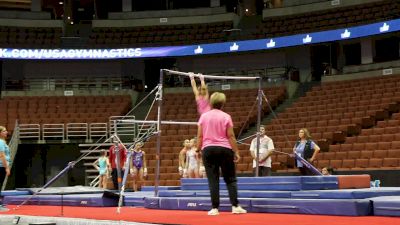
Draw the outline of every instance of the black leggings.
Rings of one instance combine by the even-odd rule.
[[[228,190],[230,201],[233,207],[238,205],[237,190],[237,183],[235,167],[234,161],[234,153],[231,149],[223,147],[217,146],[210,146],[203,149],[203,161],[205,168],[208,180],[209,187],[210,191],[212,204],[212,208],[218,208],[220,204],[219,182],[220,174],[220,169],[221,167],[222,174]]]
[[[118,172],[117,168],[112,168],[112,172],[111,172],[113,184],[115,190],[119,190],[118,179]],[[121,173],[121,179],[123,179],[124,174],[124,170],[120,169]]]

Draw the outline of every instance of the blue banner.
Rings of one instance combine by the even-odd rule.
[[[0,48],[0,58],[5,59],[111,59],[134,58],[163,57],[190,56],[223,53],[229,53],[272,49],[320,43],[325,42],[329,42],[364,37],[398,31],[400,30],[400,19],[399,19],[359,26],[340,29],[317,32],[272,38],[253,40],[194,45],[182,46],[171,46],[159,47],[137,48],[111,49],[22,49]]]

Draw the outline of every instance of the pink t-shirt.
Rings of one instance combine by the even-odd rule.
[[[202,114],[197,124],[202,126],[202,132],[203,136],[202,145],[202,149],[209,146],[219,146],[228,148],[232,148],[229,142],[227,134],[227,129],[234,126],[230,115],[220,110],[216,109],[211,110]]]
[[[199,114],[201,115],[206,112],[210,110],[211,109],[210,106],[208,99],[204,98],[203,96],[199,96],[196,101],[197,105],[197,109]]]

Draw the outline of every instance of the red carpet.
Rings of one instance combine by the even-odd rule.
[[[385,225],[400,224],[400,218],[394,217],[381,217],[373,216],[355,217],[333,216],[285,214],[252,213],[241,215],[233,215],[227,212],[223,212],[218,216],[207,216],[205,211],[189,211],[167,210],[154,210],[150,209],[125,207],[121,208],[121,213],[117,214],[115,207],[63,207],[63,217],[92,219],[105,220],[118,220],[138,222],[168,224],[186,224],[201,225],[205,224],[220,225],[241,225],[245,224],[258,225],[272,224],[293,225],[350,225]],[[13,210],[15,206],[9,205],[10,211],[6,212],[0,212],[0,214],[30,215],[35,216],[61,217],[61,206],[38,206],[28,205],[20,207],[19,209]]]

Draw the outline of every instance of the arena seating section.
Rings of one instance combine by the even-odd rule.
[[[0,47],[5,48],[32,48],[33,46],[43,48],[60,48],[60,45],[62,33],[62,28],[51,28],[45,27],[41,28],[25,27],[10,27],[0,26]]]
[[[327,166],[340,170],[355,170],[387,168],[395,169],[400,167],[399,161],[400,145],[399,115],[400,101],[400,76],[388,76],[349,81],[333,82],[314,87],[305,96],[300,98],[283,112],[278,114],[278,119],[274,119],[267,127],[267,134],[274,140],[275,146],[278,150],[291,153],[300,128],[305,127],[310,130],[313,138],[323,150],[319,156],[315,166],[321,168]],[[292,160],[284,155],[276,155],[273,159],[273,166],[280,171],[291,171],[290,167],[294,165]],[[284,134],[289,134],[287,142]]]
[[[260,25],[250,32],[243,32],[239,35],[236,33],[229,34],[222,31],[234,28],[232,21],[212,23],[208,24],[194,24],[144,27],[116,28],[93,28],[89,41],[89,45],[94,48],[120,46],[126,47],[129,46],[133,47],[138,46],[146,47],[151,46],[176,45],[190,45],[194,43],[208,43],[219,42],[238,39],[254,39],[280,36],[334,29],[344,28],[398,18],[400,15],[400,2],[387,0],[379,2],[325,10],[314,12],[278,17],[265,18]]]
[[[205,24],[170,25],[166,26],[128,27],[130,28],[93,28],[89,41],[89,46],[94,48],[105,47],[115,47],[113,46],[122,47],[132,46],[141,47],[153,46],[174,45],[190,45],[194,43],[212,43],[225,41],[226,34],[222,30],[233,29],[233,24],[232,20],[227,22],[221,22]]]
[[[160,185],[179,185],[178,162],[178,155],[183,146],[182,144],[185,139],[191,139],[197,135],[197,126],[183,125],[162,125],[161,152]],[[223,110],[231,114],[233,121],[236,134],[240,131],[242,127],[246,128],[251,124],[255,125],[257,113],[257,107],[252,105],[256,102],[257,89],[247,89],[243,90],[236,90],[224,91],[227,96],[227,102]],[[165,101],[163,107],[164,112],[162,118],[164,120],[180,121],[197,122],[199,116],[197,111],[193,93],[171,93],[164,96]],[[148,185],[154,185],[154,171],[156,163],[155,157],[156,149],[156,138],[152,137],[144,146],[148,162],[149,177],[145,183]],[[274,108],[278,105],[283,102],[286,97],[286,91],[285,87],[273,87],[265,90],[266,95]],[[246,161],[248,162],[250,157],[247,145],[239,145],[242,156],[247,158]],[[241,172],[250,172],[251,168],[248,167],[247,163],[239,165],[238,170]],[[155,105],[150,112],[149,119],[155,119],[157,111]],[[263,107],[263,113],[268,113],[268,107],[264,102]]]
[[[0,100],[0,124],[6,124],[9,130],[13,129],[15,125],[15,121],[18,120],[20,124],[52,124],[61,123],[65,124],[70,123],[104,123],[108,122],[110,116],[125,115],[131,107],[131,101],[130,96],[126,95],[122,96],[39,96],[25,97],[21,96],[15,97],[5,97]]]
[[[388,1],[383,1],[355,6],[344,7],[307,13],[278,17],[265,18],[262,24],[249,36],[243,36],[242,39],[255,38],[253,37],[260,38],[281,36],[326,30],[343,28],[355,26],[387,20],[396,19],[400,16],[400,3],[397,1],[386,0]]]
[[[187,24],[158,26],[128,27],[97,27],[93,28],[88,41],[88,47],[93,48],[116,47],[142,47],[172,45],[189,45],[195,43],[209,43],[220,42],[239,39],[254,39],[287,35],[348,27],[398,18],[400,15],[400,3],[397,1],[386,0],[384,1],[353,6],[330,9],[314,12],[278,17],[270,17],[266,18],[253,30],[239,34],[235,33],[230,34],[223,31],[235,28],[232,21],[223,21],[212,23]],[[40,48],[59,48],[60,46],[62,31],[61,27],[42,28],[14,27],[2,26],[0,29],[0,47],[31,48],[32,46]]]

